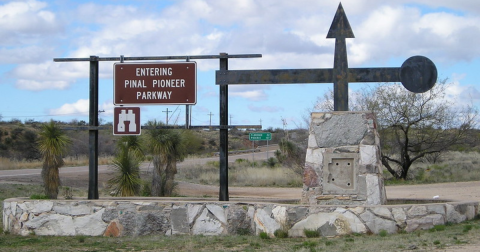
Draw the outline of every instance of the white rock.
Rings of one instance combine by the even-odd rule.
[[[91,214],[91,208],[86,205],[79,205],[75,206],[69,205],[58,205],[53,207],[53,211],[54,211],[59,214],[75,216]]]
[[[293,226],[289,231],[289,236],[294,237],[305,237],[304,231],[305,229],[310,230],[317,230],[326,223],[328,223],[332,226],[334,224],[338,214],[334,213],[316,213],[318,214],[313,214],[302,220],[293,225]]]
[[[360,206],[353,208],[349,208],[349,210],[353,212],[353,213],[358,215],[359,214],[363,213],[365,210],[365,208],[361,206]]]
[[[264,210],[265,209],[257,209],[257,210],[254,216],[254,221],[256,225],[256,230],[257,234],[261,232],[266,232],[269,236],[273,237],[274,235],[274,231],[281,228],[281,227],[280,223],[276,222],[275,219],[271,218],[271,217],[269,212]]]
[[[476,216],[475,207],[471,205],[469,205],[468,207],[467,205],[467,210],[465,214],[467,220],[471,220],[472,219]]]
[[[20,217],[19,221],[22,222],[24,222],[28,220],[29,214],[26,212],[24,212]]]
[[[443,216],[439,214],[431,214],[433,215],[428,215],[423,217],[411,219],[407,220],[407,225],[404,231],[411,232],[422,229],[424,230],[426,229],[430,229],[437,225],[445,224],[445,221]]]
[[[366,184],[367,202],[366,200],[367,205],[380,205],[385,201],[382,197],[383,193],[379,190],[385,190],[382,188],[380,188],[379,178],[378,175],[374,174],[367,174],[366,177]]]
[[[342,215],[338,217],[348,222],[349,226],[349,230],[344,230],[346,231],[345,233],[341,232],[339,232],[343,230],[337,228],[337,232],[338,230],[340,235],[341,234],[347,234],[351,232],[356,233],[365,233],[367,232],[367,228],[365,225],[358,216],[353,213],[349,211],[344,212]]]
[[[400,208],[392,208],[392,211],[393,217],[395,221],[398,226],[403,227],[406,225],[406,220],[407,218],[404,209]]]
[[[323,157],[325,150],[324,148],[319,148],[313,149],[309,148],[308,150],[307,148],[306,158],[306,162],[317,164],[323,164]]]
[[[376,146],[372,145],[361,145],[360,148],[360,157],[359,164],[362,165],[375,165],[377,162],[378,161],[377,156],[377,150]]]
[[[318,148],[317,142],[316,139],[315,134],[309,134],[308,143],[308,147],[311,148]]]
[[[428,214],[426,206],[413,206],[407,211],[407,215],[410,217],[414,217],[423,216]]]
[[[375,207],[371,209],[375,215],[386,218],[387,219],[393,219],[393,218],[392,214],[388,208],[384,207]]]
[[[458,223],[462,222],[466,220],[466,216],[456,211],[453,205],[447,204],[446,205],[446,222],[453,223]]]
[[[24,226],[30,231],[34,231],[35,235],[42,235],[65,236],[72,236],[76,234],[71,216],[68,216],[56,214],[49,214],[47,215],[41,215],[26,222],[25,222]]]
[[[208,209],[205,208],[202,213],[196,220],[192,228],[192,233],[195,235],[201,234],[206,235],[218,235],[223,233],[224,232],[224,228],[221,223],[221,222],[216,219],[210,218],[208,215]]]
[[[280,206],[276,206],[272,211],[273,216],[276,221],[277,222],[281,224],[285,224],[287,221],[287,216],[286,207]]]
[[[51,201],[43,200],[41,201],[34,201],[32,207],[34,208],[30,211],[33,213],[42,213],[51,211],[53,207],[53,202]]]
[[[206,207],[221,223],[226,224],[227,224],[227,220],[225,210],[223,207],[216,205],[206,205]]]
[[[17,206],[17,202],[10,202],[10,209],[11,213],[15,216],[16,214]]]
[[[361,219],[365,222],[366,226],[370,229],[370,231],[376,234],[377,234],[382,230],[384,230],[391,234],[397,232],[398,230],[397,226],[395,221],[389,220],[382,218],[379,217],[375,215],[371,212],[369,211],[365,211],[364,213],[360,215]]]
[[[105,210],[106,209],[103,209],[93,214],[74,218],[73,221],[74,226],[77,235],[97,236],[102,235],[105,231],[108,225],[108,224],[103,221],[102,219],[102,215]]]
[[[427,210],[429,214],[433,214],[435,213],[445,215],[445,211],[446,212],[444,204],[434,204],[430,205],[427,205]]]
[[[192,205],[194,204],[189,204],[187,208],[187,212],[189,225],[191,225],[195,220],[195,219],[201,210],[203,206],[198,204]]]

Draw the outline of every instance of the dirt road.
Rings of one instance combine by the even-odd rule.
[[[480,201],[480,181],[474,181],[472,182],[462,182],[433,184],[413,185],[391,186],[386,186],[387,198],[432,199],[435,195],[442,199],[448,199],[458,201]],[[244,187],[229,187],[229,197],[255,198],[299,199],[301,196],[301,188],[286,188]],[[26,170],[0,170],[0,183],[24,183],[41,184],[40,169],[30,169]],[[88,189],[88,167],[67,167],[61,169],[60,175],[63,185],[75,188]],[[203,197],[218,197],[219,190],[219,186],[203,185],[194,184],[180,181],[177,187],[177,193],[182,196]],[[105,186],[112,173],[107,166],[99,166],[99,172],[98,179],[100,189]]]

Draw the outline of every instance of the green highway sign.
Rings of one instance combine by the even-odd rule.
[[[249,136],[249,140],[252,141],[267,140],[272,140],[271,133],[250,133]]]

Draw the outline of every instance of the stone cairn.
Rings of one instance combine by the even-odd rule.
[[[324,113],[312,113],[304,173],[301,204],[336,205],[377,205],[386,204],[386,195],[383,181],[380,157],[380,142],[378,133],[376,129],[376,122],[375,115],[371,112],[328,112]]]

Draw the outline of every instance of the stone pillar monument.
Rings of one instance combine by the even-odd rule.
[[[302,199],[302,204],[337,205],[378,205],[386,203],[386,196],[382,174],[382,167],[380,157],[380,142],[378,133],[376,129],[376,122],[375,115],[371,112],[362,112],[334,111],[336,112],[312,113],[304,173]]]

